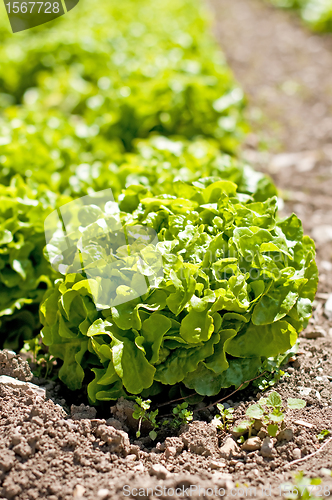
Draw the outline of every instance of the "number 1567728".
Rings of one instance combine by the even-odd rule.
[[[10,13],[24,13],[22,14],[29,13],[59,13],[60,9],[58,2],[50,3],[52,2],[14,2],[12,3],[10,2],[6,4],[7,12]]]

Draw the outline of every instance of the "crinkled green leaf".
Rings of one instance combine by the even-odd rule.
[[[287,321],[281,321],[271,324],[258,326],[251,323],[247,328],[240,331],[237,336],[230,340],[227,346],[227,353],[236,357],[247,358],[260,356],[271,357],[285,352],[295,344],[297,337],[296,331]]]
[[[80,389],[85,375],[84,369],[82,367],[81,363],[88,346],[88,341],[81,341],[67,342],[61,345],[61,359],[63,359],[63,364],[59,372],[59,379],[66,384],[70,390],[75,390]],[[49,348],[51,353],[55,353],[53,349]]]
[[[132,394],[139,394],[144,389],[149,388],[152,384],[156,370],[147,360],[144,353],[141,348],[137,348],[138,346],[127,338],[113,335],[112,350],[112,355],[114,367],[117,374],[122,380],[125,388]]]
[[[142,326],[142,330],[143,344],[148,354],[148,358],[151,364],[153,364],[157,362],[159,358],[159,351],[162,344],[164,335],[171,329],[172,323],[170,319],[157,312],[155,312],[150,315],[150,317],[143,322]]]
[[[229,365],[226,370],[219,374],[217,374],[213,371],[208,369],[205,365],[205,363],[200,363],[195,371],[187,375],[183,381],[187,388],[193,389],[199,394],[212,396],[218,394],[222,388],[227,388],[234,385],[237,389],[243,382],[251,380],[257,373],[261,364],[261,358],[248,358],[246,359],[232,359],[228,360]]]
[[[95,404],[99,401],[105,401],[116,400],[125,395],[125,391],[123,389],[123,385],[120,378],[116,374],[112,362],[110,362],[105,374],[105,369],[92,368],[92,370],[95,374],[95,377],[93,381],[89,383],[87,391],[88,391],[88,396],[91,404]]]
[[[235,386],[237,388],[246,381],[249,381],[256,376],[261,366],[261,357],[253,357],[242,359],[241,358],[235,359],[229,359],[229,368],[219,376],[220,384],[221,388],[227,388],[231,386]]]
[[[184,349],[180,347],[172,352],[161,365],[158,365],[155,376],[155,380],[159,381],[165,384],[173,385],[183,380],[187,374],[193,371],[197,368],[198,363],[213,354],[214,346],[219,340],[219,334],[213,334],[212,336],[203,346]]]
[[[167,305],[172,312],[176,315],[180,313],[184,308],[191,298],[195,290],[195,279],[192,277],[189,268],[184,268],[186,269],[181,269],[181,277],[177,276],[172,270],[170,273],[170,278],[172,279],[172,283],[176,290],[175,292],[170,294],[166,301]]]
[[[234,330],[230,329],[228,330],[222,330],[219,332],[220,336],[220,339],[217,345],[215,346],[213,355],[206,359],[205,363],[204,363],[207,368],[217,374],[219,374],[226,370],[229,366],[226,355],[226,351],[228,344],[231,339],[235,337],[237,332]]]
[[[186,317],[182,320],[180,330],[180,334],[183,339],[190,344],[208,341],[212,334],[214,330],[214,326],[212,317],[208,313],[208,311],[198,312],[194,310],[191,310]]]

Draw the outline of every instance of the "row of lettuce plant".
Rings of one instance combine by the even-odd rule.
[[[84,3],[62,19],[55,22],[50,29],[33,30],[5,38],[0,65],[0,84],[2,107],[23,103],[26,109],[32,110],[35,119],[47,110],[59,109],[64,118],[78,117],[78,135],[93,134],[108,140],[116,139],[130,151],[133,139],[147,137],[152,131],[164,135],[181,135],[188,138],[198,135],[217,138],[224,151],[233,151],[241,138],[243,129],[243,92],[236,84],[222,54],[207,29],[207,14],[199,0],[171,0],[141,1],[125,0],[121,5],[101,0],[98,4]],[[58,128],[66,126],[63,119]]]

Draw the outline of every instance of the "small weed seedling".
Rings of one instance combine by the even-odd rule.
[[[55,378],[54,370],[57,365],[57,360],[49,353],[44,351],[44,348],[41,343],[40,336],[26,341],[21,351],[29,355],[32,354],[32,358],[30,357],[27,359],[30,365],[34,375],[40,378]]]
[[[298,348],[298,341],[294,346],[285,353],[274,357],[267,358],[263,363],[260,369],[262,375],[264,371],[265,376],[256,379],[252,382],[253,387],[257,387],[261,391],[265,391],[272,388],[282,377],[288,377],[291,375],[281,369],[281,366],[286,364],[293,354],[297,352]]]
[[[300,472],[295,475],[293,483],[286,483],[281,485],[280,489],[280,493],[283,493],[285,500],[318,500],[322,498],[330,497],[330,486],[322,484],[322,479],[318,478],[310,478],[305,476],[301,470]]]
[[[172,412],[174,416],[172,420],[165,420],[163,421],[163,425],[168,425],[171,429],[175,430],[179,429],[182,425],[187,424],[191,421],[193,420],[193,412],[189,410],[188,409],[188,403],[184,402],[184,403],[178,405],[174,408]]]
[[[250,420],[242,422],[232,430],[234,434],[235,432],[238,436],[242,436],[247,433],[249,438],[251,435],[253,426],[256,426],[257,423],[259,428],[264,426],[271,437],[275,437],[279,431],[284,420],[285,415],[283,412],[284,405],[280,395],[274,390],[269,396],[260,399],[257,404],[254,404],[249,407],[246,412],[246,416],[250,418]],[[306,403],[304,400],[300,399],[289,398],[287,401],[286,409],[300,409],[305,407]]]
[[[178,405],[174,408],[172,412],[174,416],[174,420],[176,427],[180,427],[181,425],[188,424],[189,422],[193,420],[193,412],[189,410],[188,409],[188,403],[184,402],[184,403]]]
[[[331,431],[327,430],[328,429],[323,429],[317,436],[317,437],[319,441],[323,441],[328,437],[331,435]]]
[[[138,439],[141,435],[141,426],[144,421],[149,422],[152,429],[149,433],[150,438],[154,441],[157,437],[157,432],[161,425],[157,422],[158,410],[148,412],[151,404],[151,400],[143,400],[139,397],[135,399],[136,403],[134,407],[133,418],[138,419],[138,429],[136,433]],[[173,417],[171,420],[163,420],[161,423],[162,426],[167,426],[173,430],[177,430],[183,425],[188,423],[193,420],[193,412],[188,409],[188,403],[185,402],[172,409]]]
[[[216,405],[220,413],[219,415],[216,415],[212,421],[216,428],[226,430],[228,430],[230,425],[233,421],[234,419],[233,414],[234,412],[234,408],[225,408],[223,404],[222,406],[220,403]]]
[[[138,419],[138,429],[136,433],[136,437],[139,438],[141,435],[141,426],[143,421],[149,422],[153,429],[149,433],[150,439],[155,440],[157,436],[157,430],[160,425],[156,422],[156,418],[158,414],[158,409],[154,411],[148,412],[150,408],[151,400],[145,400],[145,401],[138,397],[135,399],[136,403],[134,407],[133,418]]]
[[[287,373],[280,369],[277,369],[275,372],[267,373],[265,377],[261,379],[259,379],[253,383],[253,386],[258,388],[262,392],[267,390],[278,383],[282,377],[289,377],[290,375],[291,374]]]

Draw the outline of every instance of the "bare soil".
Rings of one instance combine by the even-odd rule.
[[[315,237],[320,280],[313,318],[301,338],[299,350],[285,368],[287,375],[274,387],[283,398],[300,397],[307,402],[305,409],[286,411],[287,440],[272,439],[273,449],[269,458],[260,450],[262,434],[256,436],[256,450],[248,451],[241,449],[229,431],[217,430],[212,423],[214,410],[204,409],[202,402],[195,407],[195,421],[172,436],[155,443],[145,436],[138,441],[135,436],[136,424],[130,416],[132,409],[129,402],[119,401],[115,407],[103,409],[103,414],[87,406],[71,405],[72,399],[61,387],[49,381],[32,379],[46,388],[46,399],[39,395],[28,385],[14,387],[0,381],[0,499],[58,500],[83,499],[164,498],[217,498],[282,498],[282,485],[292,479],[294,472],[301,470],[310,477],[321,477],[327,492],[332,490],[332,479],[327,470],[332,468],[332,442],[319,442],[317,435],[324,429],[332,429],[332,312],[327,302],[332,292],[332,197],[332,38],[313,35],[303,27],[294,15],[274,9],[260,0],[210,0],[215,17],[216,34],[240,83],[249,96],[248,117],[253,129],[241,154],[258,168],[271,174],[285,199],[284,215],[294,211],[302,218],[306,233]],[[19,357],[0,351],[0,374],[28,382],[32,378],[27,366]],[[235,408],[235,424],[243,419],[247,406],[261,396],[251,387],[228,398],[225,404]],[[233,452],[225,453],[225,441],[232,446]]]

